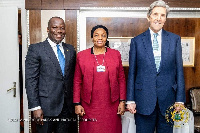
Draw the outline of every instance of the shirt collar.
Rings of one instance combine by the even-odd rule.
[[[95,47],[92,47],[91,50],[91,54],[94,54],[93,49]],[[105,47],[106,49],[106,53],[107,51],[107,47]]]
[[[52,41],[48,38],[47,39],[48,41],[51,46],[52,47],[56,47],[57,45],[57,44]],[[62,43],[61,41],[58,45],[60,45],[62,48]]]
[[[149,28],[151,36],[153,36],[154,32],[150,29],[150,26]],[[158,33],[158,36],[161,36],[162,30],[162,29],[156,33]]]

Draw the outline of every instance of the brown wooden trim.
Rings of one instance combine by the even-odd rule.
[[[42,9],[58,10],[60,10],[64,9],[63,3],[64,5],[63,0],[42,0]]]
[[[66,38],[65,36],[66,43],[68,43],[74,46],[76,50],[77,48],[77,10],[66,10],[65,12],[65,16],[66,32]]]
[[[37,43],[42,41],[41,25],[41,10],[30,10],[29,13],[29,26],[30,40],[30,44]]]
[[[25,7],[27,10],[36,9],[46,9],[51,10],[60,9],[70,10],[68,9],[79,10],[80,8],[81,7],[149,7],[150,4],[156,0],[153,0],[112,0],[105,0],[101,1],[87,0],[25,0]],[[200,8],[200,1],[198,0],[165,0],[166,4],[167,2],[170,7],[177,7],[194,8]]]
[[[38,10],[42,9],[41,0],[25,0],[25,9],[30,10]]]

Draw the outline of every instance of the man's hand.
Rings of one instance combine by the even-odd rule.
[[[124,115],[125,109],[125,101],[122,101],[119,103],[118,110],[117,114]]]
[[[136,113],[136,104],[134,103],[129,103],[131,104],[127,104],[127,108],[129,111],[129,112],[133,114]]]
[[[76,105],[75,108],[75,113],[80,116],[83,116],[85,113],[84,108],[80,105]]]
[[[42,109],[38,109],[38,110],[33,111],[33,115],[36,123],[37,124],[43,125],[43,113]]]

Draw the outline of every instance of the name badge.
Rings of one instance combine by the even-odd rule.
[[[101,66],[97,66],[97,72],[105,72],[105,66],[99,65]]]

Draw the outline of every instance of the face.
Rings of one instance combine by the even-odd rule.
[[[63,20],[59,18],[52,18],[50,22],[49,27],[47,27],[48,36],[50,40],[57,44],[59,43],[64,39],[66,31],[65,33],[65,25]]]
[[[93,39],[94,47],[104,47],[106,43],[107,39],[107,35],[106,31],[102,28],[99,28],[95,30],[93,34]]]
[[[166,8],[162,7],[154,7],[150,16],[146,18],[148,19],[148,21],[150,24],[150,28],[152,31],[156,33],[162,29],[165,23],[166,19]]]

